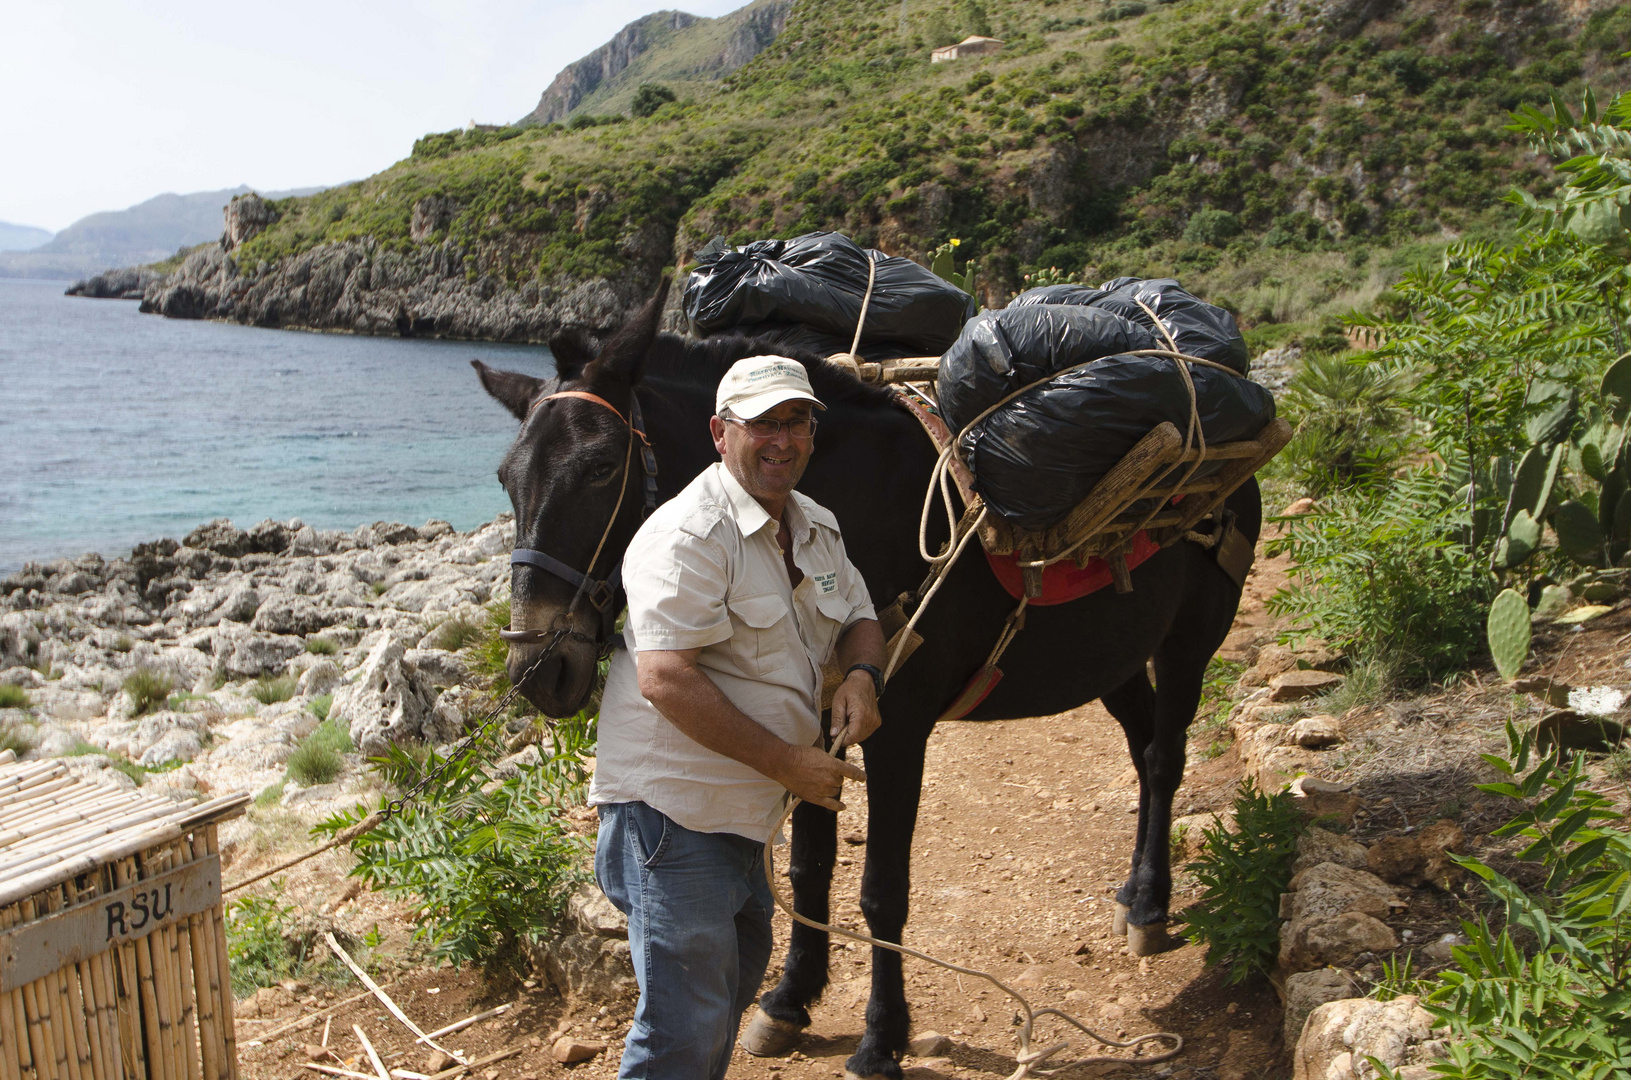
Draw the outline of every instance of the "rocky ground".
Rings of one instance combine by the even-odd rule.
[[[506,517],[467,534],[435,520],[420,527],[381,522],[348,532],[320,531],[295,520],[240,529],[223,520],[203,525],[184,539],[140,544],[128,558],[108,560],[98,555],[28,567],[0,583],[0,683],[12,685],[12,707],[0,709],[0,734],[27,757],[66,756],[75,771],[105,783],[170,788],[180,797],[231,790],[260,794],[262,804],[322,811],[352,803],[375,784],[360,759],[404,739],[446,742],[460,736],[476,695],[465,660],[457,651],[485,621],[495,587],[506,591],[513,529]],[[326,715],[345,725],[355,750],[334,782],[305,787],[286,774],[286,762]]]
[[[1506,801],[1475,792],[1507,721],[1546,723],[1561,733],[1624,713],[1631,603],[1598,605],[1591,621],[1540,623],[1528,679],[1514,687],[1476,676],[1411,700],[1376,701],[1344,685],[1343,658],[1318,645],[1286,649],[1263,603],[1285,578],[1282,559],[1260,558],[1222,658],[1239,665],[1192,730],[1190,762],[1178,798],[1181,858],[1195,855],[1204,827],[1226,818],[1242,776],[1274,789],[1290,783],[1310,828],[1283,909],[1275,978],[1229,987],[1192,944],[1139,960],[1110,931],[1111,900],[1133,840],[1135,784],[1118,729],[1097,703],[1056,716],[1004,724],[944,724],[931,740],[914,865],[909,944],[1004,977],[1039,1006],[1063,1007],[1110,1038],[1164,1029],[1185,1037],[1181,1057],[1140,1071],[1164,1080],[1255,1080],[1291,1076],[1351,1080],[1371,1053],[1422,1075],[1440,1040],[1411,998],[1382,1003],[1361,996],[1407,953],[1418,974],[1444,967],[1464,919],[1496,914],[1448,856],[1471,852],[1518,881],[1534,871],[1514,858],[1514,842],[1491,835],[1512,813]],[[0,713],[0,722],[38,743],[33,755],[78,751],[74,766],[109,783],[165,785],[184,798],[209,789],[271,792],[225,838],[229,881],[303,847],[310,822],[375,790],[355,753],[333,785],[305,789],[285,778],[285,761],[312,728],[324,696],[362,748],[401,738],[451,739],[476,694],[453,628],[481,623],[484,604],[502,592],[510,529],[503,520],[463,535],[440,523],[325,533],[288,522],[241,531],[219,522],[108,563],[95,557],[29,568],[0,585],[0,681],[26,687],[28,706]],[[370,960],[393,996],[426,1030],[507,1003],[510,1009],[440,1041],[471,1056],[516,1051],[477,1072],[485,1080],[612,1075],[633,1002],[622,920],[591,888],[575,899],[566,935],[534,949],[530,973],[426,966],[409,943],[416,912],[344,878],[351,857],[337,850],[286,875],[283,897],[304,914],[356,936],[382,934]],[[289,982],[240,1002],[241,1063],[248,1080],[286,1080],[313,1059],[368,1072],[350,1025],[361,1024],[394,1068],[433,1074],[436,1064],[372,999],[339,1006],[357,988]],[[997,990],[911,960],[906,965],[916,1038],[907,1073],[922,1080],[1003,1076],[1014,1070],[1012,1007]],[[835,942],[832,982],[798,1051],[780,1060],[735,1056],[732,1077],[837,1077],[863,1030],[869,965],[866,949]],[[850,790],[834,887],[835,922],[856,929],[867,800]],[[162,705],[137,717],[126,679],[143,670],[168,678],[176,689]],[[1598,789],[1631,807],[1623,762],[1605,757],[1592,767]],[[267,705],[253,695],[265,682],[294,677],[293,697]],[[1175,908],[1199,895],[1192,875],[1179,874]],[[1061,1062],[1100,1051],[1077,1035]],[[588,837],[593,812],[577,807],[568,817]]]

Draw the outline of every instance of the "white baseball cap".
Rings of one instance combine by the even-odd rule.
[[[727,410],[740,419],[753,419],[788,400],[806,400],[821,408],[826,408],[814,395],[804,366],[797,361],[781,356],[768,355],[745,358],[732,365],[719,384],[716,397],[716,414],[722,414]]]

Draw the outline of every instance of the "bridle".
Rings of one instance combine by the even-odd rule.
[[[628,488],[628,476],[637,435],[641,446],[641,464],[644,475],[642,521],[657,507],[657,486],[658,466],[646,432],[638,397],[631,393],[628,417],[602,397],[582,390],[566,390],[547,395],[535,401],[529,410],[529,415],[545,402],[558,399],[573,398],[589,401],[609,410],[629,428],[629,436],[618,499],[586,569],[580,571],[540,550],[522,547],[512,548],[511,565],[530,565],[563,580],[577,589],[570,605],[554,622],[570,619],[580,600],[587,600],[600,616],[600,634],[593,642],[603,652],[617,640],[611,633],[619,607],[615,602],[621,586],[621,559],[604,579],[591,577],[619,516]],[[563,633],[584,640],[584,635],[563,626],[547,630],[500,630],[500,639],[516,644],[541,644]]]

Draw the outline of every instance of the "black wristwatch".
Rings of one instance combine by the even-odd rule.
[[[845,673],[845,679],[852,673],[858,670],[864,671],[870,675],[874,685],[876,697],[881,698],[885,688],[884,680],[882,671],[874,665],[863,663],[858,663],[849,667]]]

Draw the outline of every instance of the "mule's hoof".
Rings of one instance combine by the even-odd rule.
[[[844,1075],[844,1080],[891,1080],[884,1073],[874,1073],[862,1076],[846,1068]]]
[[[1165,921],[1141,926],[1132,924],[1126,926],[1129,952],[1133,955],[1141,957],[1153,955],[1166,951],[1181,943],[1182,939],[1169,936]]]
[[[1117,936],[1127,937],[1128,931],[1127,916],[1129,911],[1129,907],[1118,902],[1114,906],[1112,932]]]
[[[761,1057],[781,1056],[791,1050],[797,1042],[803,1030],[803,1026],[774,1018],[759,1010],[739,1037],[739,1044],[750,1054]]]

